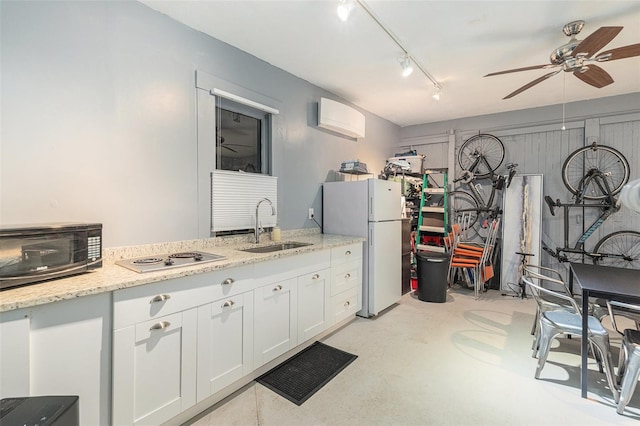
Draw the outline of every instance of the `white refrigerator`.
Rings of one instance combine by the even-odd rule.
[[[362,310],[357,313],[359,316],[368,317],[377,315],[386,308],[399,301],[401,294],[401,222],[402,211],[400,183],[375,179],[357,181],[329,182],[323,184],[323,232],[327,234],[338,234],[364,237],[363,269]]]

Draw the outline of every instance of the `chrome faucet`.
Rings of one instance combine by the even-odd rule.
[[[260,228],[259,223],[259,207],[262,202],[267,201],[271,207],[272,215],[276,215],[276,210],[271,201],[267,198],[264,198],[257,202],[255,213],[255,244],[259,243]]]

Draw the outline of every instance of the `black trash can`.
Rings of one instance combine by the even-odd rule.
[[[442,303],[446,302],[447,294],[447,276],[449,264],[449,254],[433,252],[431,253],[416,253],[417,269],[417,293],[418,299],[422,301]]]

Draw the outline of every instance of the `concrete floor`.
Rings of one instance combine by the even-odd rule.
[[[471,290],[457,288],[449,290],[447,303],[430,303],[419,301],[413,293],[405,294],[399,303],[374,319],[358,319],[323,340],[327,344],[357,355],[357,359],[302,405],[298,406],[259,384],[253,382],[188,423],[196,426],[219,425],[518,425],[588,425],[637,424],[640,419],[640,392],[636,392],[624,416],[617,415],[605,376],[599,373],[595,361],[590,360],[589,399],[580,399],[580,339],[565,339],[555,343],[539,381],[533,378],[537,360],[531,357],[532,338],[530,330],[535,310],[534,300],[501,296],[499,291],[491,290],[476,300]],[[612,331],[613,358],[617,363],[619,335]]]

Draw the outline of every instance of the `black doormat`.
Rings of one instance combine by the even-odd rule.
[[[294,403],[300,405],[308,399],[357,358],[357,356],[332,347],[317,341],[305,349],[258,378],[256,381]]]

